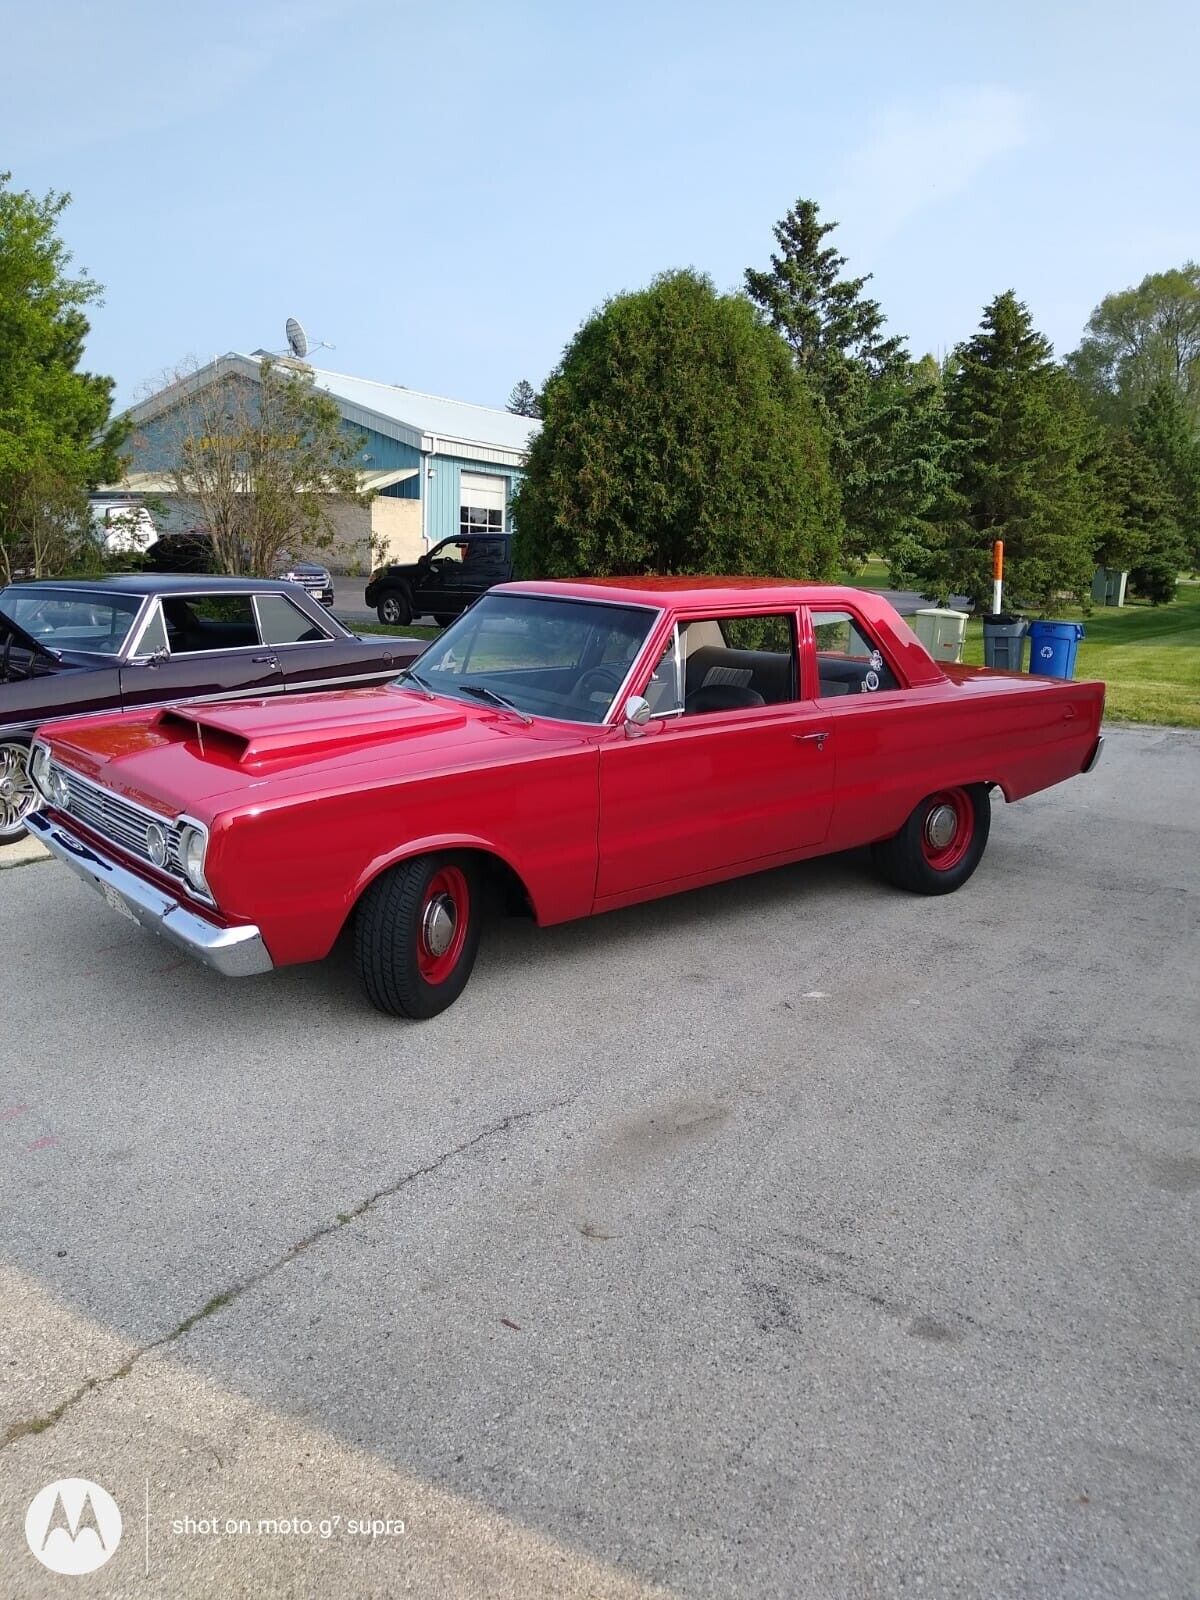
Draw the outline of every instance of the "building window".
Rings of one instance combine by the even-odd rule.
[[[466,535],[477,534],[499,533],[503,532],[503,510],[463,505],[460,509],[460,534]]]

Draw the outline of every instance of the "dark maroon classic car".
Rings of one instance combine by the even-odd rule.
[[[26,766],[33,731],[60,718],[186,702],[233,699],[375,684],[391,679],[421,653],[425,642],[385,636],[363,639],[349,632],[299,585],[281,581],[145,574],[92,581],[62,580],[21,583],[0,590],[0,846],[19,838],[37,797]]]

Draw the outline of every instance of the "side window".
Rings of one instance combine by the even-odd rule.
[[[297,606],[286,595],[260,594],[255,597],[262,640],[265,644],[278,645],[327,641],[327,635]]]
[[[476,573],[499,571],[503,564],[504,546],[502,540],[486,540],[474,539],[467,548],[464,560],[464,568]]]
[[[146,657],[168,649],[168,639],[160,607],[156,604],[137,644],[137,656]]]
[[[260,643],[250,595],[219,595],[166,596],[161,602],[169,647],[173,655],[252,647]]]
[[[699,715],[716,711],[747,709],[793,701],[797,696],[797,661],[795,623],[792,614],[767,614],[732,618],[691,619],[678,625],[648,684],[646,694],[653,715],[662,717]]]
[[[819,682],[819,693],[822,698],[900,688],[876,643],[863,624],[847,612],[814,610],[812,614]]]

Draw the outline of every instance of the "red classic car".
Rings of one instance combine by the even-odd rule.
[[[371,1002],[392,1015],[429,1018],[462,992],[477,953],[483,886],[495,878],[547,925],[828,852],[869,845],[883,876],[908,889],[934,895],[958,888],[976,870],[987,840],[993,787],[1010,802],[1092,768],[1100,753],[1104,686],[937,664],[886,601],[849,588],[742,579],[633,579],[621,581],[507,584],[493,589],[385,687],[63,721],[38,737],[30,767],[47,804],[31,829],[110,903],[222,972],[236,976],[323,958],[352,919],[358,969]]]

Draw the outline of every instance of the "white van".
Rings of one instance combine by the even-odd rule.
[[[91,511],[93,534],[107,555],[128,555],[144,553],[157,537],[157,529],[148,508],[136,502],[103,501],[92,503]]]

